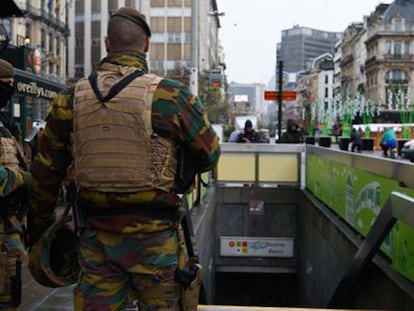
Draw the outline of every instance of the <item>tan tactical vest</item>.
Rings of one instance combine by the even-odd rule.
[[[172,192],[176,170],[176,147],[172,140],[160,137],[153,132],[151,119],[152,101],[154,92],[158,85],[161,78],[151,74],[146,74],[135,79],[118,93],[115,97],[103,103],[98,100],[88,80],[82,80],[78,82],[75,90],[73,148],[75,164],[75,176],[79,188],[103,192],[137,192],[157,189]],[[104,96],[114,83],[134,71],[134,68],[128,69],[106,63],[98,74],[97,85]]]
[[[0,131],[0,165],[5,166],[12,168],[19,168],[19,164],[18,149],[16,145],[16,142],[12,135],[4,126],[0,121],[0,127],[2,128]]]

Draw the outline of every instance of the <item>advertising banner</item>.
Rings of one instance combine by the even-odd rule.
[[[350,225],[364,236],[368,233],[370,229],[381,209],[385,204],[392,191],[396,191],[414,197],[414,190],[399,186],[397,181],[360,170],[347,165],[326,159],[311,154],[307,155],[306,172],[306,188],[310,191],[320,200],[344,219]],[[398,221],[381,246],[381,250],[392,260],[393,268],[414,282],[414,229]]]

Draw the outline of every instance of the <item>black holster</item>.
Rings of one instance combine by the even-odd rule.
[[[78,233],[82,233],[86,228],[86,216],[83,209],[79,206],[78,202],[75,200],[72,204],[72,212],[75,229],[76,232]]]
[[[77,189],[75,182],[70,182],[66,187],[66,203],[72,206],[72,213],[75,229],[76,232],[79,233],[83,232],[86,228],[86,216],[82,207],[78,204]]]

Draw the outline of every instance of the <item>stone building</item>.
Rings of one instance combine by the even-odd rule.
[[[366,24],[367,38],[365,42],[367,54],[367,59],[365,63],[366,89],[366,97],[371,98],[377,98],[381,104],[381,110],[392,110],[396,108],[395,103],[395,95],[391,102],[390,91],[400,89],[406,94],[410,89],[414,90],[414,33],[414,2],[410,0],[397,0],[388,6],[384,5],[379,5],[374,13],[368,17]]]
[[[192,63],[192,0],[108,0],[100,1],[79,0],[74,2],[69,8],[69,26],[73,30],[69,42],[69,60],[68,73],[69,77],[85,77],[107,53],[103,44],[110,15],[120,7],[124,6],[136,8],[146,15],[152,32],[151,44],[148,56],[149,66],[151,71],[160,75],[173,77],[189,75],[189,70]],[[221,64],[219,49],[218,30],[220,26],[219,15],[216,0],[198,1],[198,21],[199,25],[198,42],[198,70],[200,74],[208,74],[211,69]]]

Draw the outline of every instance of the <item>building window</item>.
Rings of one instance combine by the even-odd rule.
[[[151,61],[151,69],[154,70],[159,71],[163,71],[164,69],[164,61],[159,60],[157,61]]]
[[[325,84],[328,84],[329,82],[329,76],[327,75],[325,75]]]
[[[151,7],[149,16],[150,15],[151,17],[158,16],[165,16],[174,17],[191,16],[191,8],[178,8],[174,7],[170,8],[162,7]]]
[[[98,38],[94,38],[93,40],[92,38],[91,45],[94,47],[100,47],[101,40]]]
[[[181,0],[168,0],[168,7],[181,7],[182,5],[182,4]]]
[[[83,47],[84,45],[84,39],[82,38],[77,38],[75,39],[76,45],[75,43],[76,47]]]
[[[393,30],[396,32],[403,32],[405,29],[404,19],[402,18],[394,18],[392,21],[393,26]]]
[[[125,2],[125,6],[128,7],[135,8],[135,0],[126,0]]]
[[[393,59],[401,59],[404,55],[408,54],[409,46],[410,45],[406,42],[401,40],[387,40],[386,43],[386,50],[388,55],[392,56]]]
[[[44,50],[46,49],[46,31],[43,29],[41,29],[41,49]]]
[[[77,66],[75,69],[75,78],[83,78],[84,76],[84,67],[82,66]]]
[[[5,30],[6,30],[7,34],[9,37],[9,39],[12,38],[12,32],[11,34],[12,29],[11,24],[11,20],[9,19],[0,19],[0,25],[4,26]]]
[[[109,10],[112,11],[110,10],[114,11],[118,9],[118,1],[116,0],[109,0],[108,3],[108,10]]]
[[[53,53],[54,51],[54,37],[52,33],[49,33],[49,49],[48,47],[49,53]]]
[[[32,28],[30,23],[26,23],[26,38],[32,38]]]
[[[162,43],[166,42],[166,35],[168,34],[164,33],[153,33],[151,39],[151,43]]]
[[[386,78],[388,83],[392,81],[393,82],[398,82],[405,81],[406,79],[406,74],[404,71],[398,70],[393,70],[388,72]]]
[[[401,105],[408,103],[407,92],[408,94],[408,84],[407,75],[404,71],[400,70],[391,70],[386,75],[386,85],[385,89],[386,95],[386,100],[389,110],[396,109],[401,109]]]
[[[177,42],[182,42],[182,33],[168,33],[168,42],[174,42],[179,43]]]
[[[91,10],[93,14],[100,13],[101,9],[101,0],[92,0],[92,8]]]
[[[191,33],[187,33],[187,32],[184,34],[185,38],[185,42],[191,42],[192,34]]]
[[[83,16],[84,14],[84,0],[77,0],[75,3],[75,8],[76,16]]]
[[[153,7],[164,7],[165,5],[165,0],[151,0],[151,2],[150,6]]]

